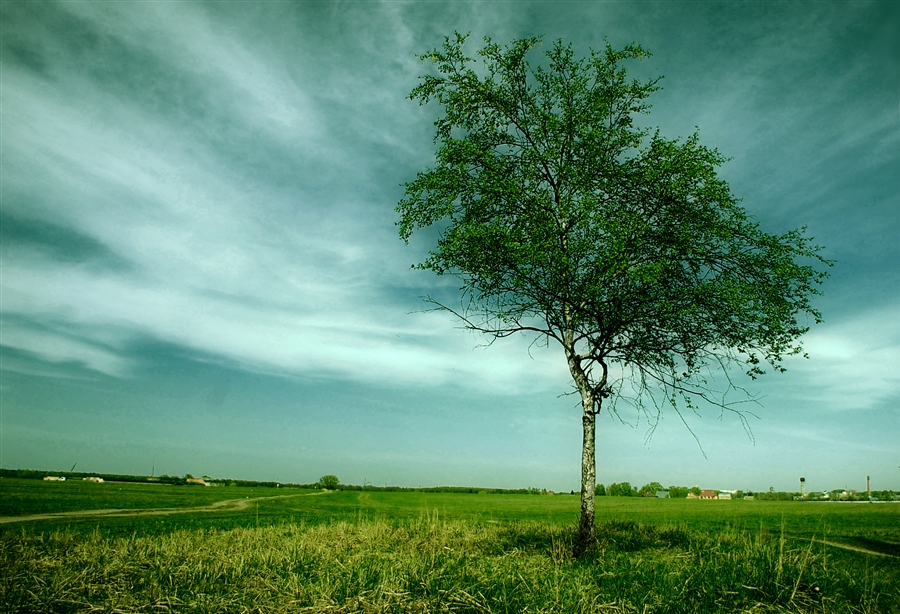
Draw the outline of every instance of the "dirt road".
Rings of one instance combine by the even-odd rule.
[[[898,558],[898,555],[887,552],[882,552],[859,546],[830,540],[821,539],[817,539],[814,541],[830,546],[843,549],[875,556],[889,557]]]
[[[168,508],[107,509],[86,510],[66,512],[0,517],[0,524],[69,518],[96,517],[125,517],[156,516],[191,513],[202,513],[232,511],[240,511],[248,508],[251,503],[267,500],[306,496],[320,495],[327,491],[320,492],[227,500],[216,502],[207,506]]]

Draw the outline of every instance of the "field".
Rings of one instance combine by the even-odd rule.
[[[578,496],[505,495],[362,491],[328,492],[264,488],[199,487],[0,479],[0,612],[676,612],[900,612],[900,504],[668,500],[598,497],[596,546],[580,561],[569,556],[578,507]],[[14,516],[60,514],[68,511],[78,514],[12,522]]]

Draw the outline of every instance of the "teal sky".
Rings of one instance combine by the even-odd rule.
[[[733,158],[720,171],[764,230],[779,232],[804,225],[837,263],[817,303],[826,320],[805,337],[810,360],[789,360],[787,373],[756,380],[752,441],[734,418],[711,408],[686,416],[704,448],[706,458],[676,414],[668,409],[648,443],[646,421],[621,404],[619,420],[605,415],[598,423],[598,482],[662,483],[721,488],[796,490],[803,475],[810,490],[841,488],[900,488],[900,3],[879,2],[1,2],[0,18],[0,466],[142,474],[194,475],[306,482],[332,472],[348,483],[579,488],[581,412],[559,348],[528,347],[530,339],[507,339],[488,347],[444,313],[419,313],[425,293],[453,299],[456,282],[409,269],[429,248],[427,232],[405,247],[394,226],[402,186],[433,161],[433,109],[405,99],[427,67],[414,56],[434,48],[452,31],[470,32],[473,53],[485,34],[501,43],[535,33],[572,42],[576,51],[637,41],[655,55],[634,68],[635,76],[665,76],[646,122],[670,137],[687,136],[698,126],[702,142]]]

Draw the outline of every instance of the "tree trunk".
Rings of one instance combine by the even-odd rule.
[[[578,532],[573,551],[575,558],[582,556],[594,538],[596,475],[595,434],[596,416],[592,391],[582,391],[583,417],[582,479],[581,490],[581,512]]]

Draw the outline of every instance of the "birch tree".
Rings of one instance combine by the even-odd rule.
[[[431,300],[434,307],[452,312],[465,326],[497,339],[524,332],[550,345],[558,345],[580,399],[582,428],[581,512],[574,554],[580,557],[593,538],[596,473],[595,436],[597,416],[625,395],[638,410],[655,417],[668,405],[681,415],[704,401],[735,413],[746,427],[745,411],[712,389],[710,374],[718,373],[727,393],[744,390],[730,380],[737,367],[753,379],[768,369],[782,371],[785,356],[803,353],[799,338],[821,316],[811,303],[829,265],[803,228],[776,235],[763,232],[716,172],[726,159],[716,150],[702,145],[697,134],[675,141],[637,126],[634,118],[649,111],[648,97],[659,88],[657,80],[628,79],[625,65],[650,55],[636,43],[615,50],[610,44],[581,58],[559,40],[540,55],[541,37],[524,38],[503,47],[487,39],[476,60],[464,54],[465,36],[457,34],[420,59],[434,67],[411,92],[410,99],[443,108],[436,125],[435,165],[418,173],[398,205],[400,237],[406,242],[419,229],[437,225],[440,239],[418,268],[459,277],[462,300],[458,308]]]

